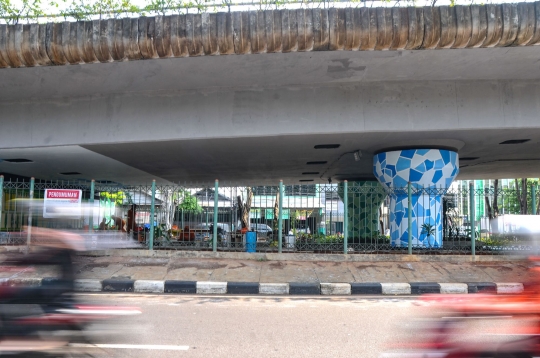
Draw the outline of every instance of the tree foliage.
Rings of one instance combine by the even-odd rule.
[[[177,204],[178,209],[187,212],[199,213],[203,211],[202,207],[199,204],[196,197],[192,195],[186,190],[183,190],[176,193],[174,199]]]
[[[116,191],[118,192],[101,192],[100,195],[100,199],[105,200],[109,200],[107,201],[113,202],[117,205],[122,205],[124,201],[125,195],[125,193],[121,191]]]
[[[23,20],[28,22],[43,19],[47,21],[62,21],[71,20],[82,21],[122,17],[156,15],[168,15],[176,13],[230,11],[232,7],[249,5],[251,9],[266,10],[284,8],[290,5],[303,8],[328,8],[338,0],[260,0],[256,1],[242,0],[238,1],[226,0],[147,0],[145,6],[138,6],[130,0],[50,0],[44,4],[39,0],[0,0],[0,21],[10,24],[16,24]],[[362,0],[349,0],[351,6],[374,6],[375,0],[370,1]],[[395,2],[396,6],[416,4],[415,0],[399,0]],[[390,2],[390,0],[377,0],[384,2]],[[433,7],[437,1],[432,0]]]
[[[18,24],[22,20],[28,20],[37,18],[43,15],[41,0],[23,0],[16,2],[11,1],[13,0],[0,0],[0,18],[4,18],[5,22],[9,24]]]
[[[57,8],[61,8],[60,13],[65,19],[72,18],[78,21],[86,21],[96,17],[100,19],[107,18],[117,18],[131,14],[141,12],[140,8],[133,4],[132,4],[130,0],[101,0],[97,1],[83,0],[60,0],[60,2],[53,1],[49,4]]]
[[[506,214],[532,214],[532,186],[538,186],[538,179],[523,178],[521,179],[515,179],[511,186],[501,189],[501,197],[505,199],[500,203],[502,212]],[[537,204],[537,213],[539,213],[539,206],[540,202],[537,194],[536,206]]]

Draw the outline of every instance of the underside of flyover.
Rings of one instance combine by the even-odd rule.
[[[522,47],[401,51],[338,51],[174,58],[64,66],[0,69],[0,173],[44,179],[87,179],[107,180],[126,184],[147,182],[154,178],[159,182],[210,182],[214,180],[243,184],[275,184],[281,179],[290,184],[373,179],[373,155],[380,151],[398,148],[446,148],[456,150],[460,158],[459,179],[540,177],[540,47]],[[339,144],[333,149],[315,149],[316,145]],[[27,163],[13,163],[11,159],[29,159]]]

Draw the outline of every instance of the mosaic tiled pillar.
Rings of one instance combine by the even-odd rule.
[[[373,169],[376,177],[382,185],[393,190],[390,205],[390,220],[391,242],[393,246],[400,247],[408,245],[408,204],[407,185],[410,180],[413,188],[426,189],[412,195],[412,245],[419,247],[442,247],[442,196],[447,190],[459,171],[458,154],[453,151],[438,149],[407,149],[380,153],[375,155],[373,161]]]
[[[381,186],[377,181],[357,181],[355,182],[349,182],[348,189],[348,236],[351,240],[357,238],[374,238],[380,230],[379,225],[379,209],[386,195]],[[338,193],[341,199],[344,199],[343,183],[338,184]]]

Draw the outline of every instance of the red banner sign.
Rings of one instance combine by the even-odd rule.
[[[80,190],[72,190],[52,189],[47,189],[46,198],[49,199],[72,199],[79,200],[81,192]]]

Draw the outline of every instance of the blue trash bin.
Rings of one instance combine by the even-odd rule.
[[[248,252],[252,253],[256,252],[256,247],[257,239],[256,232],[254,231],[250,231],[246,232],[246,252]]]

